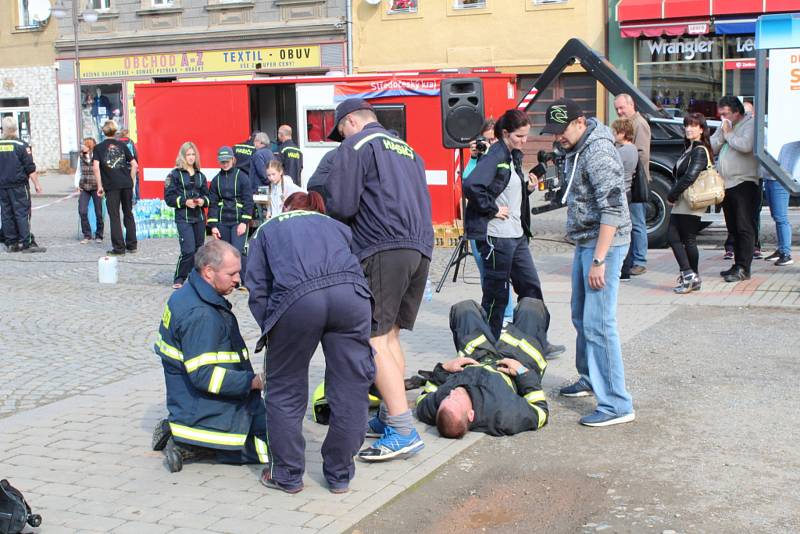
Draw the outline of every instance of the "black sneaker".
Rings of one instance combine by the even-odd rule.
[[[164,451],[168,468],[171,473],[181,472],[183,465],[183,456],[181,453],[180,449],[175,443],[171,437],[170,437],[166,443]]]
[[[791,265],[794,263],[792,258],[791,255],[787,254],[781,254],[778,260],[773,264],[776,266],[786,266]]]
[[[579,380],[574,383],[568,386],[563,387],[559,391],[559,395],[567,397],[582,397],[591,396],[593,393],[592,387],[586,384],[581,380]]]
[[[724,281],[731,283],[743,281],[750,279],[750,274],[746,272],[743,268],[739,266],[735,266],[730,274],[724,277]]]
[[[563,345],[556,345],[548,342],[545,352],[544,356],[545,360],[552,360],[557,358],[566,351],[566,347]]]
[[[125,254],[125,250],[117,250],[111,249],[106,252],[108,256],[121,256]]]
[[[45,247],[41,247],[37,245],[34,244],[27,247],[22,248],[21,252],[24,253],[42,253],[46,252],[47,249]]]
[[[623,282],[629,282],[631,279],[631,274],[629,273],[622,273],[620,276],[620,281]]]
[[[136,248],[128,248],[127,247],[126,252],[130,254],[134,254],[137,253],[138,249]]]
[[[764,258],[764,260],[769,261],[773,261],[773,262],[777,260],[781,257],[781,253],[777,250],[776,249],[773,253],[768,256]]]
[[[22,251],[22,245],[19,243],[14,243],[8,247],[8,251],[9,253],[20,252]]]
[[[719,272],[720,276],[724,278],[729,275],[733,273],[735,271],[736,267],[737,266],[733,265],[728,269]]]

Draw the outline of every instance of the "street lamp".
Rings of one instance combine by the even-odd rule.
[[[91,8],[85,9],[79,16],[78,9],[78,2],[81,0],[72,0],[71,5],[71,14],[73,29],[75,60],[75,103],[76,129],[77,143],[76,150],[80,155],[80,148],[82,140],[82,129],[81,92],[79,48],[79,22],[81,19],[86,22],[91,24],[98,20],[98,12]],[[52,13],[57,19],[61,20],[65,19],[69,16],[69,12],[62,2],[65,0],[58,0],[57,4],[52,8]]]

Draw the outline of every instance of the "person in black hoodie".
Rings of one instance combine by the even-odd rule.
[[[371,343],[376,352],[377,375],[376,384],[384,400],[379,416],[369,421],[370,433],[382,437],[358,454],[363,461],[384,461],[417,453],[425,446],[413,425],[413,419],[406,400],[404,382],[405,357],[399,338],[400,329],[413,329],[425,289],[433,246],[431,202],[422,159],[408,144],[381,126],[371,105],[363,99],[353,98],[344,101],[337,107],[334,127],[328,138],[341,142],[329,171],[315,186],[325,192],[328,214],[349,225],[353,234],[352,251],[359,259],[375,299]]]
[[[543,300],[540,280],[528,246],[531,237],[529,195],[536,184],[529,181],[522,169],[522,148],[527,140],[530,124],[527,114],[519,110],[512,109],[505,112],[495,124],[494,131],[498,140],[475,167],[465,185],[465,193],[468,200],[465,218],[465,228],[468,239],[474,239],[484,264],[482,307],[486,313],[492,333],[496,338],[500,337],[504,313],[509,297],[509,279],[519,298],[528,297]],[[547,357],[552,358],[563,352],[565,347],[548,344],[545,350]],[[534,169],[538,178],[544,174],[544,167],[540,165]]]
[[[691,113],[684,116],[685,138],[685,150],[673,168],[674,184],[668,193],[667,199],[672,207],[668,229],[668,240],[680,269],[677,286],[672,289],[675,293],[684,294],[701,289],[701,280],[699,274],[699,254],[696,242],[696,238],[701,228],[701,218],[706,209],[692,210],[683,194],[697,179],[700,173],[714,163],[710,142],[709,130],[704,117],[701,113]]]
[[[266,346],[265,367],[265,398],[268,441],[272,463],[262,472],[261,483],[270,488],[294,494],[302,490],[305,465],[305,442],[302,435],[302,422],[308,402],[308,366],[317,346],[322,343],[326,362],[325,387],[331,408],[330,428],[321,449],[324,476],[332,493],[346,493],[355,471],[353,459],[364,439],[369,405],[368,392],[375,375],[375,363],[369,343],[371,318],[371,296],[358,259],[350,250],[351,232],[347,226],[325,215],[325,206],[319,193],[296,192],[286,199],[283,213],[279,213],[260,226],[250,243],[246,284],[249,290],[249,307],[262,332],[256,351]]]
[[[297,187],[302,185],[303,154],[297,145],[292,139],[292,130],[291,126],[284,124],[279,127],[277,135],[278,145],[277,157],[283,164],[285,174],[290,177]]]
[[[221,168],[219,173],[213,178],[209,190],[208,224],[215,239],[221,239],[233,245],[241,253],[241,281],[245,279],[247,262],[244,253],[247,236],[248,225],[252,219],[253,205],[253,195],[248,174],[235,166],[236,161],[232,147],[224,146],[218,150],[218,160]]]
[[[175,220],[179,237],[180,253],[173,281],[173,288],[177,289],[181,287],[194,266],[194,254],[203,245],[205,236],[205,216],[202,208],[210,203],[208,187],[206,177],[200,170],[199,152],[193,142],[185,142],[180,148],[176,161],[176,168],[171,171],[165,180],[165,200],[168,206],[175,208]]]

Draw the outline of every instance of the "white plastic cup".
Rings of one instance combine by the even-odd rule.
[[[116,284],[118,280],[118,262],[116,257],[105,256],[98,259],[98,279],[99,283]]]

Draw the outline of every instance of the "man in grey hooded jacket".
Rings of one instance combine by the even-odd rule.
[[[573,262],[571,307],[572,321],[577,331],[576,364],[580,377],[575,383],[561,389],[561,395],[571,397],[595,395],[598,404],[595,412],[580,419],[580,423],[587,426],[606,426],[633,421],[635,417],[631,396],[626,389],[621,349],[616,320],[617,297],[621,267],[630,243],[631,222],[625,194],[623,168],[610,129],[591,118],[586,118],[578,105],[573,100],[563,99],[550,104],[545,115],[546,126],[541,132],[552,134],[567,152],[565,169],[567,184],[563,198],[567,206],[567,236],[576,246]]]

